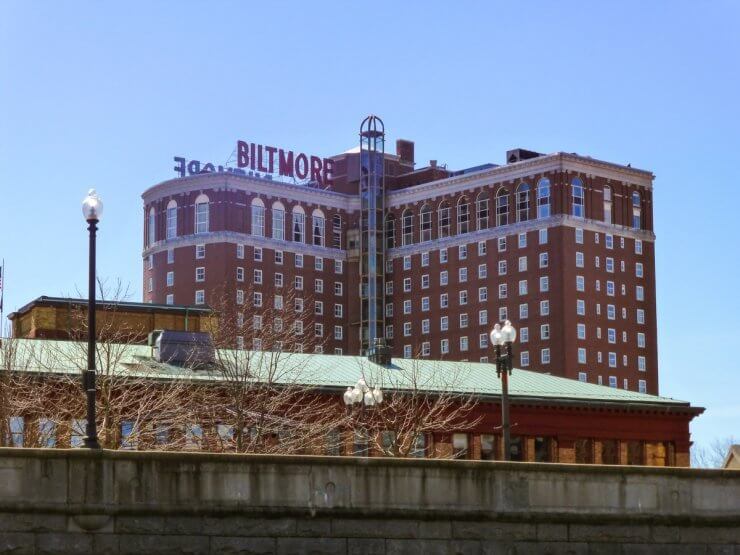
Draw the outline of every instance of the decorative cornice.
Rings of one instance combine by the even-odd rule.
[[[142,195],[145,204],[164,197],[195,191],[219,188],[276,197],[283,197],[310,204],[318,204],[322,206],[349,211],[359,210],[360,206],[359,197],[326,190],[290,184],[275,180],[271,180],[225,173],[209,173],[168,180],[153,186],[146,190]]]
[[[143,250],[142,255],[145,258],[150,255],[166,251],[171,248],[176,248],[207,244],[230,243],[236,245],[238,244],[306,255],[343,260],[347,259],[347,251],[343,249],[337,249],[326,247],[322,247],[291,241],[279,240],[242,233],[229,231],[219,231],[200,234],[180,236],[172,239],[158,241],[151,246]]]
[[[592,220],[576,218],[564,215],[555,215],[548,218],[519,222],[505,226],[495,227],[422,243],[416,243],[387,250],[387,255],[390,259],[446,248],[455,248],[462,245],[474,243],[541,229],[563,226],[582,229],[595,232],[610,233],[616,237],[625,237],[642,240],[648,242],[654,242],[655,236],[652,232],[627,228],[608,224]]]

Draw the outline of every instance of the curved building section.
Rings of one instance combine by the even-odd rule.
[[[393,356],[441,358],[487,362],[490,355],[487,336],[494,322],[510,318],[519,330],[516,366],[624,389],[658,392],[652,192],[653,176],[650,172],[574,154],[559,153],[544,155],[519,149],[508,152],[504,165],[487,164],[455,172],[434,162],[416,168],[412,141],[398,140],[395,154],[384,153],[383,224],[378,227],[378,259],[385,259],[382,296],[384,328],[375,333],[391,345]],[[328,189],[289,184],[270,179],[223,173],[208,173],[165,181],[144,192],[144,301],[175,304],[210,304],[225,298],[246,313],[237,342],[248,348],[270,348],[255,337],[254,327],[273,325],[264,319],[255,323],[249,315],[270,306],[282,326],[298,313],[304,321],[281,349],[354,354],[361,352],[364,278],[361,214],[360,148],[333,157],[333,187]]]

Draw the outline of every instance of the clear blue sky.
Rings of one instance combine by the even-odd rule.
[[[364,10],[357,2],[75,2],[0,0],[0,254],[7,262],[6,314],[39,295],[73,294],[86,286],[87,236],[79,205],[89,187],[96,187],[107,205],[99,237],[99,275],[131,284],[135,300],[141,299],[142,190],[172,176],[173,154],[213,161],[226,161],[238,138],[327,156],[356,145],[359,122],[368,112],[382,115],[390,137],[416,140],[417,160],[437,159],[458,168],[489,162],[502,163],[507,148],[576,152],[652,170],[655,174],[655,212],[661,393],[708,408],[692,427],[697,442],[740,433],[740,368],[737,352],[740,334],[739,251],[735,182],[740,151],[740,3],[730,0],[710,2],[375,2]]]

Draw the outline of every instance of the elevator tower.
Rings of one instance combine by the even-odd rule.
[[[360,170],[359,191],[361,203],[360,242],[360,284],[361,296],[360,333],[362,354],[374,351],[376,347],[384,344],[385,330],[384,320],[385,292],[385,242],[383,237],[385,216],[385,209],[384,124],[378,116],[370,115],[362,122],[360,132]]]

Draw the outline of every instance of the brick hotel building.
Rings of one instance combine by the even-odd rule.
[[[541,154],[520,149],[507,152],[504,165],[487,164],[455,172],[432,161],[417,169],[412,141],[398,140],[395,155],[379,149],[367,159],[367,145],[333,157],[332,186],[283,181],[261,172],[205,172],[158,183],[144,192],[144,302],[206,305],[222,294],[247,311],[268,306],[287,315],[299,312],[311,320],[294,329],[295,342],[281,347],[297,351],[358,355],[374,337],[385,338],[395,357],[485,361],[492,355],[487,336],[495,322],[509,318],[518,329],[515,366],[603,385],[658,394],[658,383],[652,195],[653,174],[647,171],[569,153]],[[242,318],[237,343],[248,348],[274,348],[254,338],[254,328],[273,323]],[[365,161],[383,160],[375,169],[379,195],[369,202]]]

